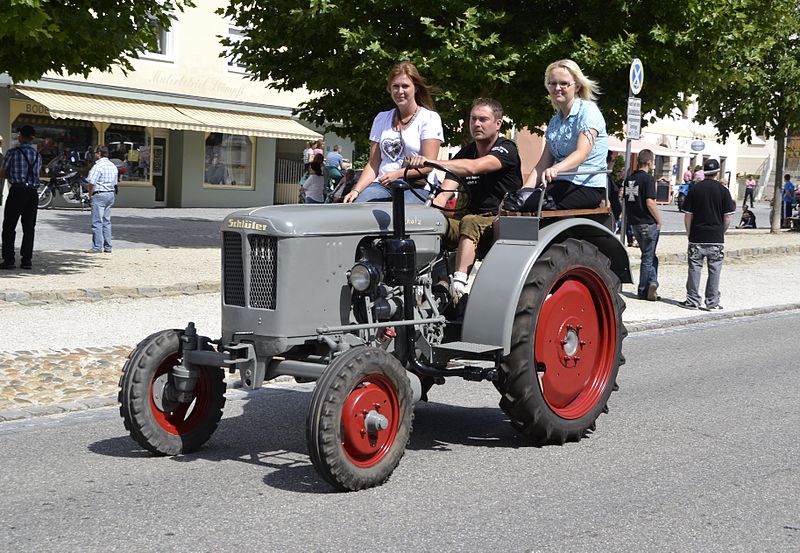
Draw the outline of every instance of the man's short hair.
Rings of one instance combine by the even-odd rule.
[[[637,160],[637,166],[642,167],[648,163],[653,162],[655,157],[652,151],[648,149],[644,149],[639,152]]]
[[[791,179],[791,175],[789,174],[785,174],[784,176],[784,180],[789,181]]]
[[[95,149],[95,153],[99,153],[102,157],[108,157],[109,155],[109,150],[107,146],[102,145],[98,145]]]
[[[474,100],[471,107],[470,112],[476,107],[485,106],[492,110],[495,119],[502,119],[504,114],[503,108],[500,102],[492,98],[479,98]]]
[[[36,132],[33,126],[29,125],[25,125],[18,129],[19,135],[29,138],[35,138]]]

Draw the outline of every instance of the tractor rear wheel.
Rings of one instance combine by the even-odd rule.
[[[552,245],[535,263],[528,276],[519,299],[512,331],[511,352],[503,359],[498,387],[502,395],[500,406],[510,418],[513,426],[538,445],[578,441],[589,431],[594,429],[596,419],[607,407],[607,402],[615,384],[619,366],[625,362],[621,352],[622,341],[627,332],[622,322],[622,315],[625,305],[619,294],[620,284],[618,277],[610,270],[610,261],[590,243],[574,239],[569,239],[562,243]]]
[[[172,368],[180,362],[180,330],[164,330],[151,335],[138,344],[128,357],[123,368],[118,398],[120,405],[120,412],[126,428],[134,440],[147,450],[160,455],[176,455],[197,450],[211,437],[219,422],[225,402],[225,386],[223,370],[203,366],[194,388],[194,399],[189,403],[171,403],[162,395]]]
[[[355,491],[380,485],[387,480],[400,462],[411,434],[413,415],[413,401],[410,383],[405,370],[398,360],[382,349],[370,347],[356,347],[337,356],[324,371],[314,390],[307,415],[306,435],[310,458],[318,473],[330,484],[342,491]]]

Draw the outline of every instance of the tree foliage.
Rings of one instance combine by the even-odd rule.
[[[749,141],[752,133],[777,139],[774,204],[780,206],[780,200],[786,139],[791,129],[800,129],[800,85],[800,7],[795,0],[776,0],[767,4],[757,0],[713,0],[697,13],[697,21],[710,31],[704,38],[702,47],[707,53],[708,66],[702,80],[697,83],[698,117],[714,122],[723,138],[734,132]],[[779,228],[780,215],[776,208],[772,222],[773,231]]]
[[[599,103],[610,129],[619,131],[625,116],[629,66],[634,55],[643,60],[646,76],[642,97],[645,109],[665,113],[682,106],[680,93],[690,88],[691,72],[686,54],[694,43],[687,22],[691,1],[683,0],[667,3],[659,1],[589,0],[585,2],[531,0],[522,2],[459,0],[367,0],[344,2],[337,0],[231,0],[229,7],[220,11],[246,29],[243,41],[227,44],[255,79],[268,81],[270,86],[284,91],[304,87],[315,95],[297,110],[303,118],[357,139],[366,139],[374,114],[393,105],[386,91],[386,74],[395,62],[406,59],[415,63],[429,83],[437,88],[436,106],[443,119],[448,139],[453,142],[465,135],[463,124],[474,97],[493,96],[503,103],[509,118],[519,126],[537,126],[547,121],[553,114],[544,85],[544,70],[551,61],[568,57],[577,61],[589,77],[599,82],[602,92]]]
[[[0,11],[0,73],[8,73],[14,81],[35,80],[50,71],[87,75],[92,69],[107,70],[117,65],[127,70],[133,69],[129,59],[138,57],[139,52],[156,49],[156,25],[168,29],[175,13],[192,4],[190,0],[142,0],[130,1],[108,0],[8,0]]]

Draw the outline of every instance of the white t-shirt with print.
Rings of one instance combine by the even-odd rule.
[[[419,106],[419,110],[411,123],[401,131],[394,129],[392,124],[395,110],[380,112],[374,119],[369,137],[370,141],[378,144],[381,155],[381,161],[377,176],[402,168],[403,158],[412,156],[420,153],[422,140],[435,139],[443,143],[444,139],[441,119],[438,113]]]

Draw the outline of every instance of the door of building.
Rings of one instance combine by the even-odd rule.
[[[160,133],[156,132],[153,139],[152,179],[155,190],[155,205],[162,207],[166,206],[167,198],[167,187],[168,183],[167,174],[167,157],[168,139],[166,134],[160,135]]]

